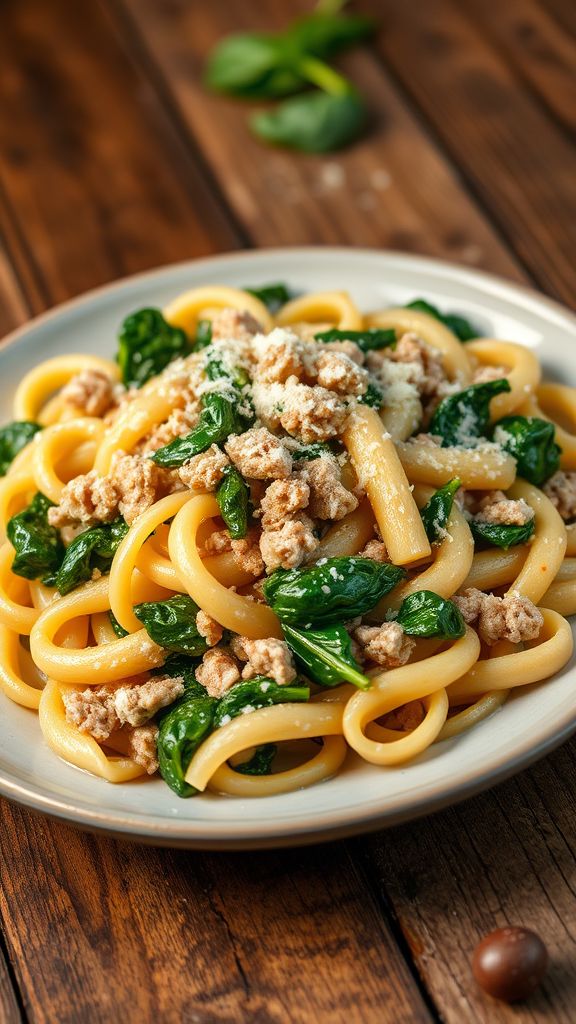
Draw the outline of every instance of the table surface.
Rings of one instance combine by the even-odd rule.
[[[249,137],[243,105],[206,94],[200,82],[203,59],[214,41],[230,29],[277,27],[308,4],[287,0],[3,0],[0,12],[0,335],[47,307],[99,284],[159,264],[242,247],[318,243],[375,246],[439,256],[533,284],[567,304],[574,304],[576,252],[576,6],[569,0],[507,0],[495,9],[483,0],[371,0],[356,6],[376,15],[384,28],[373,46],[349,55],[342,63],[370,101],[373,122],[369,135],[349,151],[322,159],[267,150]],[[5,802],[0,805],[0,1020],[8,1022],[286,1022],[523,1022],[575,1020],[576,740],[530,770],[481,797],[411,825],[350,841],[285,852],[201,854],[142,848],[76,832]],[[548,944],[553,963],[540,994],[518,1009],[492,1003],[470,983],[470,953],[483,933],[508,923],[532,926]]]

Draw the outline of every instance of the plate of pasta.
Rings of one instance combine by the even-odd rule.
[[[576,317],[536,293],[478,272],[420,257],[347,249],[292,249],[228,255],[168,267],[105,287],[39,318],[9,337],[0,351],[0,527],[0,793],[81,826],[157,843],[216,848],[300,843],[404,821],[468,796],[524,767],[576,729],[571,613],[576,613],[576,391]]]

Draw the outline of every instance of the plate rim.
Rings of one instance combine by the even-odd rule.
[[[503,754],[482,771],[475,768],[436,795],[399,797],[400,806],[370,808],[357,818],[349,808],[325,812],[324,824],[319,825],[310,819],[288,817],[269,825],[265,819],[256,826],[243,827],[237,820],[231,835],[227,821],[151,819],[140,812],[100,811],[76,805],[65,799],[40,793],[28,783],[21,782],[11,772],[0,769],[0,795],[33,810],[81,829],[93,831],[119,839],[156,845],[203,849],[248,849],[303,845],[371,831],[404,823],[454,805],[500,783],[528,767],[566,741],[576,730],[576,707],[548,729],[535,746],[527,738],[511,760]],[[123,277],[91,289],[31,318],[0,340],[0,352],[24,340],[35,329],[134,283],[150,280],[190,268],[218,266],[231,260],[251,262],[264,254],[272,260],[288,257],[365,258],[393,262],[403,268],[417,270],[419,265],[474,287],[483,284],[485,290],[532,305],[540,312],[544,309],[562,324],[576,331],[576,315],[558,301],[540,293],[536,288],[478,269],[429,256],[387,249],[347,246],[300,246],[296,245],[233,251],[178,261]]]

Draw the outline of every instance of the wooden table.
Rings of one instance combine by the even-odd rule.
[[[47,307],[99,284],[155,265],[241,247],[317,243],[362,245],[429,253],[531,283],[568,304],[574,304],[576,277],[576,7],[568,0],[506,0],[495,8],[484,0],[374,0],[358,5],[378,16],[383,29],[373,48],[351,54],[344,65],[370,100],[374,120],[371,134],[348,152],[322,159],[266,150],[249,137],[241,104],[207,95],[200,84],[203,59],[216,38],[233,29],[278,26],[305,3],[283,0],[3,0],[0,6],[0,334]],[[109,1022],[419,1022],[574,1022],[576,1018],[576,744],[575,740],[526,773],[483,796],[421,822],[362,839],[279,853],[201,854],[141,848],[83,834],[3,802],[0,838],[0,1020],[82,1024]],[[470,982],[469,954],[483,933],[508,922],[532,926],[543,936],[554,959],[544,987],[532,1001],[515,1010],[490,1002]]]

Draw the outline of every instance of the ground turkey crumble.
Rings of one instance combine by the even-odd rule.
[[[199,492],[211,492],[215,490],[223,478],[230,461],[227,456],[216,444],[212,444],[206,451],[193,457],[190,461],[185,463],[179,470],[179,478],[186,487]]]
[[[206,641],[209,647],[213,647],[219,643],[222,638],[223,633],[223,629],[221,625],[203,610],[199,610],[196,616],[196,626],[199,633]]]
[[[242,679],[248,679],[258,676],[265,676],[274,680],[279,685],[284,685],[293,681],[297,674],[292,655],[286,642],[273,638],[252,640],[243,636],[236,636],[231,643],[231,649],[233,653],[241,662],[245,662],[242,672]]]
[[[146,770],[147,774],[152,775],[158,770],[159,766],[157,751],[158,728],[155,724],[151,723],[128,731],[128,753],[132,760]]]
[[[336,521],[340,520],[358,507],[358,499],[340,482],[340,469],[336,460],[329,457],[322,457],[308,461],[302,461],[296,471],[299,478],[309,486],[310,494],[308,509],[310,515],[316,519]]]
[[[196,670],[196,679],[206,690],[209,696],[217,698],[221,697],[240,680],[241,676],[237,661],[228,651],[215,647],[206,652],[203,657],[202,663]]]
[[[232,539],[228,530],[215,531],[206,539],[202,553],[203,558],[228,552],[232,552],[235,561],[239,568],[256,577],[262,576],[264,572],[264,563],[260,552],[259,543],[260,536],[258,529],[250,529],[244,539]]]
[[[60,397],[67,404],[91,417],[102,417],[115,403],[115,384],[105,372],[97,369],[86,369],[76,375],[63,387]]]
[[[459,609],[468,624],[477,624],[478,631],[482,640],[490,646],[501,640],[507,640],[513,643],[519,643],[536,639],[539,635],[544,620],[540,611],[529,599],[518,594],[501,597],[485,593],[475,588],[469,588],[461,595],[457,595],[452,599]]]
[[[395,622],[388,622],[378,626],[360,626],[353,631],[353,636],[360,648],[363,660],[371,661],[382,667],[390,669],[402,666],[407,662],[415,646],[415,641],[405,635],[402,626]]]
[[[237,435],[232,435],[225,444],[226,452],[242,476],[259,480],[272,479],[283,479],[289,477],[292,469],[292,457],[287,449],[278,438],[265,428],[252,428],[244,433]]]
[[[94,469],[86,474],[78,476],[64,486],[59,505],[48,509],[48,520],[51,526],[59,527],[79,522],[88,524],[96,522],[109,522],[121,514],[129,524],[153,503],[174,489],[174,480],[171,474],[158,466],[149,459],[140,455],[128,455],[120,450],[113,455],[109,476],[99,476]]]
[[[377,539],[373,539],[368,542],[363,550],[359,553],[359,557],[368,558],[378,562],[385,563],[389,561],[389,556],[385,544],[381,541]]]
[[[279,567],[287,569],[297,567],[319,547],[319,541],[314,532],[314,522],[307,516],[303,513],[299,517],[287,522],[278,530],[263,532],[260,538],[260,550],[268,573]]]
[[[227,307],[217,313],[212,320],[211,331],[211,341],[230,340],[242,342],[251,341],[253,337],[262,331],[262,326],[249,312]]]
[[[555,507],[564,521],[571,522],[576,519],[576,472],[572,472],[558,471],[545,483],[543,488],[544,492]]]
[[[261,501],[260,509],[261,513],[261,525],[264,530],[275,530],[280,529],[287,519],[308,506],[310,495],[310,488],[306,480],[296,477],[292,477],[287,480],[278,480],[269,485]]]
[[[90,735],[99,742],[103,742],[116,730],[127,725],[136,728],[149,721],[160,709],[174,702],[184,691],[184,682],[181,677],[153,676],[143,683],[125,685],[96,687],[79,690],[63,691],[62,697],[65,707],[67,721],[82,732]]]
[[[473,515],[474,521],[494,524],[524,526],[534,518],[534,510],[522,499],[516,500],[508,499],[503,491],[496,490],[490,492],[478,501],[470,492],[466,493],[464,499],[465,510]]]

